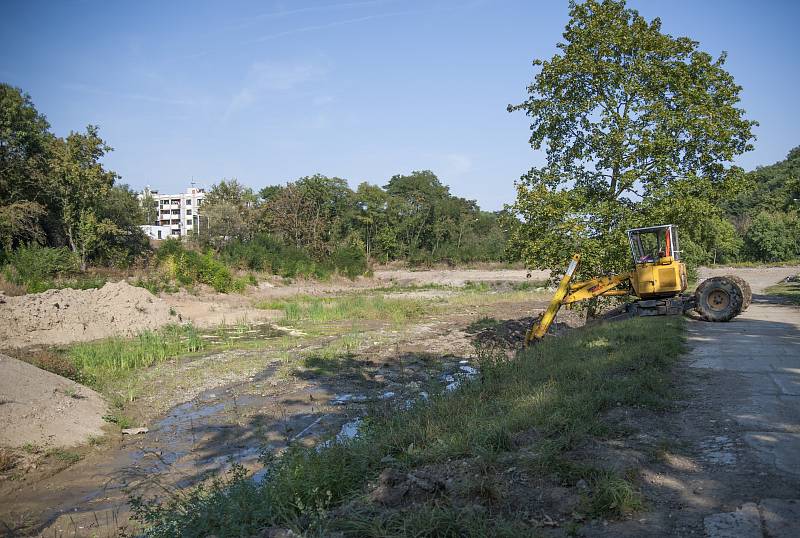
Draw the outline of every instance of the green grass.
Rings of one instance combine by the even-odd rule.
[[[48,451],[47,456],[55,457],[55,459],[68,465],[72,465],[76,463],[82,459],[82,455],[76,452],[71,451],[61,448],[56,448]]]
[[[146,331],[133,338],[116,337],[98,341],[74,344],[66,350],[66,357],[75,366],[80,381],[99,390],[104,390],[114,384],[127,378],[134,371],[150,367],[173,357],[202,350],[205,345],[195,329],[189,325],[169,325],[157,331]]]
[[[257,303],[256,307],[263,309],[283,311],[286,322],[296,324],[305,322],[318,323],[323,323],[347,320],[372,320],[389,321],[400,323],[419,318],[426,310],[426,303],[420,300],[384,298],[383,295],[348,295],[337,297],[323,298],[307,296],[298,296],[293,298]]]
[[[781,297],[794,303],[800,305],[800,282],[784,282],[770,287],[765,290],[767,294]]]
[[[377,407],[365,421],[362,435],[352,441],[332,444],[322,449],[292,447],[278,457],[267,460],[269,478],[260,484],[251,483],[242,469],[235,470],[231,476],[167,499],[163,504],[138,500],[134,504],[137,518],[144,524],[148,536],[188,536],[213,534],[220,537],[249,535],[272,525],[288,527],[312,537],[339,530],[355,536],[414,536],[527,535],[531,528],[490,510],[466,516],[458,506],[449,504],[446,496],[407,512],[386,512],[361,497],[366,487],[387,465],[387,455],[401,470],[461,460],[486,460],[488,469],[500,454],[516,451],[515,434],[534,431],[536,440],[526,447],[526,472],[543,477],[559,476],[561,483],[573,484],[582,479],[592,486],[586,504],[589,515],[618,516],[640,508],[641,499],[630,479],[591,467],[591,462],[571,463],[564,454],[589,438],[609,435],[612,428],[601,420],[603,412],[618,406],[637,406],[661,409],[672,400],[671,368],[684,349],[682,317],[650,319],[640,318],[573,331],[559,338],[549,338],[511,360],[483,360],[481,380],[464,385],[454,393],[434,395],[429,404],[416,406],[406,411]]]

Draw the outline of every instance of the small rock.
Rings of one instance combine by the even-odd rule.
[[[582,491],[588,491],[589,488],[587,483],[584,479],[580,479],[576,484],[576,488]]]
[[[122,434],[127,435],[133,435],[144,434],[149,432],[149,429],[145,427],[140,427],[136,428],[130,428],[122,429]]]

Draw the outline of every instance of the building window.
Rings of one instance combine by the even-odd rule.
[[[186,213],[187,216],[192,214],[192,210],[187,208]]]
[[[187,206],[192,205],[192,200],[187,198],[186,203]]]
[[[192,224],[192,220],[191,219],[187,219],[186,221],[186,225],[189,226],[193,225]]]
[[[197,205],[198,207],[202,205],[202,199],[198,199],[197,201]]]
[[[160,241],[162,238],[162,232],[163,231],[159,230],[157,232],[157,237]]]

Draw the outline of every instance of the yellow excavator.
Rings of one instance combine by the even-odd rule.
[[[544,337],[562,306],[602,296],[631,296],[639,299],[624,305],[622,313],[629,315],[677,315],[693,310],[705,320],[716,322],[729,321],[746,309],[751,302],[752,294],[747,282],[736,276],[713,277],[702,282],[693,294],[684,294],[688,286],[686,266],[681,259],[676,225],[664,225],[627,230],[633,261],[633,270],[627,273],[600,277],[573,283],[572,278],[580,261],[579,253],[573,256],[548,307],[526,334],[525,343],[527,345]]]

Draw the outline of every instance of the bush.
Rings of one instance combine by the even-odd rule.
[[[356,246],[345,246],[335,250],[332,256],[332,262],[336,270],[340,273],[352,279],[365,273],[368,267],[366,255],[363,249]]]
[[[235,240],[221,249],[220,256],[229,265],[243,269],[268,272],[287,278],[302,277],[327,278],[335,271],[352,278],[365,273],[367,269],[367,260],[364,251],[356,246],[338,247],[327,260],[317,261],[306,250],[293,246],[284,245],[267,234],[257,234],[253,239],[247,241]]]
[[[191,285],[197,283],[203,283],[211,286],[217,291],[223,293],[244,289],[244,285],[235,282],[230,270],[224,263],[216,258],[212,252],[201,253],[194,250],[186,249],[180,241],[169,239],[164,242],[155,255],[163,275],[178,282],[183,285]],[[145,284],[142,286],[155,291],[155,287]]]
[[[25,287],[29,293],[36,293],[55,287],[53,281],[56,277],[76,271],[78,267],[77,259],[66,247],[52,248],[34,245],[20,247],[9,255],[7,265],[4,270],[4,276],[11,283]]]
[[[786,213],[773,213],[761,212],[753,220],[745,235],[745,250],[749,258],[757,261],[770,262],[786,261],[800,256],[800,222],[795,215]]]

